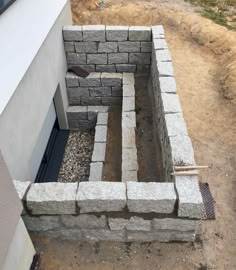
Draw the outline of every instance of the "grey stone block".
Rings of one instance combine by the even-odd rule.
[[[159,79],[160,87],[160,91],[163,93],[176,93],[176,85],[175,78],[171,77],[160,77]]]
[[[151,27],[152,31],[153,38],[160,37],[160,36],[164,36],[164,29],[162,25],[155,25],[157,26],[153,26]]]
[[[39,216],[35,217],[31,216],[23,216],[23,220],[27,229],[30,231],[40,232],[45,231],[46,231],[58,228],[60,225],[59,220],[59,216]]]
[[[130,219],[114,218],[110,218],[108,219],[109,223],[109,226],[112,231],[117,231],[126,229],[132,231],[150,231],[151,229],[151,221],[149,220],[145,220],[142,218],[138,217],[134,216],[136,217],[131,217]]]
[[[96,229],[98,230],[82,230],[83,240],[88,241],[117,241],[121,242],[122,240],[124,243],[125,239],[125,232],[123,231],[115,231]]]
[[[194,155],[192,144],[190,138],[187,136],[178,136],[174,137],[169,137],[170,145],[171,149],[172,161],[174,166],[185,164],[186,165],[193,165],[195,164]]]
[[[140,74],[146,73],[150,73],[150,65],[137,65],[137,73]]]
[[[81,105],[89,105],[87,106],[92,105],[96,105],[94,106],[98,105],[102,105],[102,101],[101,97],[81,97]]]
[[[101,53],[116,53],[118,50],[117,42],[100,42],[98,46],[98,52]]]
[[[75,51],[78,53],[97,53],[98,51],[98,47],[96,42],[75,42]]]
[[[129,82],[128,81],[128,80],[124,78],[123,79],[123,85],[124,83],[123,88],[123,97],[134,97],[135,95],[135,89],[133,84],[124,84]]]
[[[82,25],[83,35],[83,41],[105,41],[105,26],[103,25],[84,25],[83,27]]]
[[[178,216],[180,217],[184,217],[201,219],[203,211],[203,202],[201,193],[199,189],[199,187],[198,178],[194,176],[176,176],[175,185],[177,191],[178,197]]]
[[[65,41],[81,41],[82,39],[82,27],[80,26],[73,26],[69,25],[71,26],[64,26],[63,29],[63,36]]]
[[[80,208],[80,213],[101,212],[105,212],[122,211],[126,204],[126,186],[124,183],[112,182],[80,182],[77,197],[77,203]]]
[[[167,133],[169,137],[172,136],[179,136],[183,135],[187,136],[188,134],[186,126],[185,121],[182,114],[180,113],[175,113],[173,114],[169,114],[165,115],[166,126],[167,128]]]
[[[68,93],[68,100],[69,106],[77,106],[81,105],[81,97],[77,95],[77,91],[76,93],[72,92],[68,92],[67,95]]]
[[[134,64],[116,64],[116,68],[117,72],[129,72],[133,73],[136,72],[136,65]]]
[[[128,62],[128,53],[112,53],[108,54],[108,64],[127,64]]]
[[[101,76],[101,82],[103,86],[121,86],[122,84],[122,74],[120,73],[102,73]]]
[[[127,187],[128,207],[130,212],[144,213],[148,213],[152,212],[166,214],[173,213],[176,201],[176,196],[174,187],[174,183],[155,183],[153,182],[145,183],[127,182]]]
[[[95,122],[87,120],[80,120],[68,119],[69,128],[73,130],[85,131],[94,129],[95,125]]]
[[[109,41],[124,41],[128,40],[128,33],[129,27],[127,26],[106,26],[106,39]]]
[[[141,52],[146,52],[151,53],[152,51],[152,42],[141,42]]]
[[[151,54],[149,53],[130,53],[129,56],[129,63],[132,64],[142,64],[140,65],[150,64],[151,62]]]
[[[23,181],[25,182],[21,181],[15,180],[13,182],[18,195],[21,201],[25,199],[25,196],[31,184],[31,182],[29,181]]]
[[[165,231],[174,231],[185,232],[190,231],[195,232],[198,230],[199,230],[200,225],[200,221],[196,220],[183,219],[171,218],[161,218],[159,219],[153,219],[152,223],[153,225],[154,230]]]
[[[95,142],[107,142],[107,126],[96,126],[95,131]]]
[[[126,85],[134,85],[135,83],[134,74],[132,73],[123,73],[123,88],[125,84]]]
[[[92,229],[100,229],[104,228],[104,230],[107,226],[107,221],[105,216],[98,217],[93,215],[82,214],[78,216],[66,215],[62,215],[61,217],[61,221],[63,225],[69,228]]]
[[[78,65],[78,66],[88,72],[95,72],[95,65],[89,65],[85,64],[87,65]]]
[[[123,97],[122,111],[125,112],[134,111],[135,109],[135,97]]]
[[[136,141],[135,128],[123,128],[122,131],[122,147],[125,148],[132,148],[136,147]]]
[[[122,98],[120,97],[102,97],[102,104],[105,105],[109,106],[116,105],[121,105],[122,103]]]
[[[89,96],[89,89],[86,87],[75,87],[73,88],[67,88],[67,91],[68,95],[70,98],[71,100],[74,96],[74,98],[79,97],[85,97]]]
[[[134,182],[138,182],[138,179],[137,170],[131,171],[126,171],[122,170],[122,182],[130,182],[130,181]]]
[[[110,96],[111,96],[111,87],[107,87],[101,86],[103,87],[98,87],[90,88],[90,95],[94,97]]]
[[[155,50],[159,50],[168,49],[168,46],[166,41],[164,40],[166,39],[153,39],[153,45]]]
[[[69,53],[68,53],[67,54],[67,59],[68,65],[77,65],[86,64],[86,54]]]
[[[161,93],[162,100],[164,112],[165,114],[168,113],[181,113],[182,111],[179,99],[179,96],[175,94],[169,93]]]
[[[140,52],[140,42],[135,41],[131,42],[133,41],[125,41],[123,42],[118,42],[118,46],[119,52]]]
[[[108,113],[103,113],[99,112],[97,116],[97,126],[100,125],[106,125],[107,127],[108,123]]]
[[[107,64],[107,54],[87,54],[87,64]]]
[[[170,76],[174,77],[174,72],[172,64],[172,62],[158,62],[157,64],[159,75],[160,77],[165,76]]]
[[[66,83],[67,87],[75,87],[79,86],[79,83],[78,76],[71,72],[67,72],[66,77]]]
[[[65,53],[66,52],[75,52],[74,42],[64,42]]]
[[[41,183],[39,184],[32,184],[28,192],[26,197],[27,205],[28,209],[35,215],[52,214],[50,215],[69,214],[75,214],[76,212],[75,204],[76,194],[78,183]]]
[[[90,73],[86,78],[79,77],[79,80],[80,86],[87,87],[96,86],[100,86],[101,84],[101,73],[93,72],[94,73]]]
[[[122,172],[131,171],[137,171],[138,169],[137,153],[137,149],[135,148],[122,148]]]
[[[99,72],[116,72],[116,68],[114,64],[112,65],[96,65],[96,71]]]
[[[171,62],[172,60],[171,56],[168,49],[165,49],[161,50],[157,50],[156,49],[155,54],[157,61],[162,62]]]
[[[136,126],[136,116],[135,112],[123,112],[122,115],[122,128],[135,128]]]
[[[67,110],[67,112],[68,118],[78,120],[86,120],[88,118],[87,107],[85,106],[69,106]]]
[[[129,28],[129,40],[146,41],[150,41],[151,39],[151,29],[150,27],[140,26],[132,26],[130,27]]]
[[[92,156],[92,162],[103,162],[105,161],[106,147],[106,143],[99,143],[95,142],[94,147],[93,153]]]
[[[108,112],[109,108],[108,106],[88,106],[88,112],[96,112],[97,113],[102,112],[103,113]]]
[[[122,87],[120,86],[116,87],[112,87],[112,96],[117,97],[121,97],[122,95]]]
[[[89,181],[93,182],[96,181],[103,181],[103,175],[104,163],[102,162],[94,162],[90,163],[90,172]]]

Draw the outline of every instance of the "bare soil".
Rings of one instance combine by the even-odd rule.
[[[194,9],[187,3],[181,0],[171,0],[161,1],[157,0],[141,1],[134,0],[126,1],[106,0],[106,10],[99,11],[94,8],[94,1],[79,1],[73,0],[74,22],[80,24],[149,25],[162,23],[165,28],[166,36],[172,56],[177,84],[177,88],[190,135],[194,146],[196,161],[199,165],[210,165],[210,170],[200,172],[200,180],[209,183],[215,201],[216,215],[216,221],[203,221],[201,239],[192,244],[163,244],[159,243],[145,244],[100,243],[98,244],[60,241],[56,239],[42,238],[34,235],[33,240],[38,252],[43,252],[41,269],[86,269],[109,270],[113,269],[150,270],[156,269],[161,270],[201,270],[205,269],[236,270],[236,142],[235,138],[236,130],[236,109],[234,104],[236,95],[236,43],[235,33],[213,23],[194,14]]]

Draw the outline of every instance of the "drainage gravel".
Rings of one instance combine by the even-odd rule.
[[[69,136],[64,155],[59,174],[58,178],[58,182],[75,182],[88,181],[89,175],[90,164],[93,150],[94,140],[94,130],[90,131],[71,131]]]

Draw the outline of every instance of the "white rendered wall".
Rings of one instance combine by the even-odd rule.
[[[67,24],[71,24],[71,12],[69,0],[57,0],[53,1],[43,0],[21,0],[15,2],[6,12],[14,11],[17,5],[19,13],[11,12],[16,16],[13,21],[17,24],[15,29],[7,25],[4,21],[9,21],[6,15],[0,16],[0,27],[6,27],[8,31],[8,36],[0,30],[1,42],[0,64],[1,70],[0,74],[1,86],[1,91],[0,112],[0,148],[12,178],[24,181],[27,180],[33,181],[36,175],[47,141],[41,138],[42,129],[45,124],[51,103],[57,89],[61,91],[60,95],[56,95],[62,97],[62,108],[56,108],[60,113],[59,121],[61,128],[67,128],[67,124],[65,112],[68,106],[66,97],[65,76],[67,68],[62,35],[62,27]],[[8,45],[13,53],[7,57],[3,55],[3,47],[8,54]],[[38,142],[42,151],[37,150],[38,147]],[[26,14],[19,14],[23,12]]]
[[[33,258],[35,254],[35,250],[32,243],[28,233],[22,220],[21,217],[20,217],[13,239],[8,250],[8,253],[5,260],[2,270],[29,270],[33,260]]]

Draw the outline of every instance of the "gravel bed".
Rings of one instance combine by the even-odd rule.
[[[75,182],[88,181],[90,168],[90,164],[93,150],[94,142],[94,130],[90,131],[83,132],[79,131],[71,131],[69,136],[64,155],[59,174],[58,178],[58,182]]]

